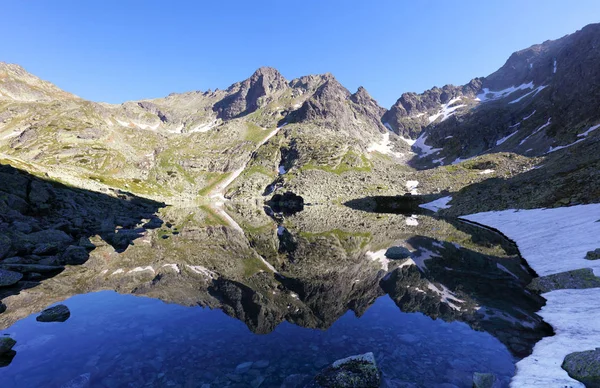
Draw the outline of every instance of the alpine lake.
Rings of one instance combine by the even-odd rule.
[[[408,214],[357,210],[341,204],[305,206],[302,211],[276,212],[259,204],[227,202],[217,206],[170,206],[160,209],[150,227],[133,226],[114,232],[135,234],[126,247],[117,247],[98,236],[88,238],[94,247],[83,265],[67,265],[62,272],[3,296],[8,309],[0,315],[0,335],[8,335],[16,341],[12,354],[2,360],[0,383],[1,387],[201,387],[305,387],[332,362],[350,356],[372,352],[380,369],[383,387],[472,387],[474,373],[494,374],[497,386],[508,386],[517,361],[530,354],[535,343],[553,331],[536,313],[546,301],[526,287],[535,275],[523,260],[514,244],[493,231],[456,219],[437,218],[432,213]],[[42,310],[58,305],[67,305],[70,316],[64,321],[44,322],[36,320]]]

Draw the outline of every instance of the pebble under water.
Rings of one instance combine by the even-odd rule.
[[[359,319],[351,312],[346,313],[327,330],[306,329],[283,321],[271,334],[254,334],[240,321],[226,315],[222,311],[199,307],[185,307],[149,298],[118,294],[110,290],[70,297],[64,303],[71,311],[70,319],[62,323],[41,323],[30,315],[3,332],[17,340],[16,355],[10,366],[0,369],[1,387],[136,387],[149,386],[182,387],[290,387],[301,386],[325,366],[340,358],[370,351],[374,352],[388,385],[394,387],[471,387],[473,372],[488,372],[496,374],[505,386],[514,372],[514,359],[504,345],[488,333],[472,330],[466,323],[435,320],[419,313],[402,313],[388,296],[380,297]]]

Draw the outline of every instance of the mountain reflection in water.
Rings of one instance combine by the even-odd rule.
[[[532,278],[513,245],[495,233],[456,221],[429,217],[365,213],[342,207],[311,206],[276,223],[259,208],[234,203],[226,209],[231,219],[222,216],[218,208],[162,208],[163,228],[148,231],[122,253],[94,238],[97,247],[84,265],[67,267],[63,272],[33,288],[4,299],[8,311],[0,315],[0,324],[17,342],[13,362],[0,370],[1,386],[62,386],[70,382],[95,387],[148,386],[202,387],[237,386],[259,387],[302,386],[325,365],[352,354],[374,351],[388,386],[431,386],[448,382],[460,387],[471,387],[473,372],[495,373],[505,386],[514,372],[514,361],[529,354],[534,344],[552,330],[535,314],[545,301],[524,288]],[[71,317],[64,323],[36,323],[35,313],[62,300],[71,309]]]

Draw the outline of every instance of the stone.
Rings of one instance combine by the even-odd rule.
[[[11,240],[7,236],[1,235],[0,236],[0,260],[4,259],[9,253],[11,249]]]
[[[11,286],[15,284],[23,278],[23,275],[20,273],[8,270],[2,269],[0,269],[0,287],[6,287]]]
[[[45,310],[37,317],[36,316],[36,321],[41,322],[63,322],[67,320],[70,316],[70,312],[67,306],[63,305],[59,305],[52,307]]]
[[[493,388],[494,384],[496,380],[496,376],[493,374],[487,373],[483,373],[475,372],[473,375],[473,388]]]
[[[17,271],[23,273],[37,272],[38,273],[51,273],[60,271],[65,268],[61,266],[38,264],[2,264],[1,267],[7,270],[12,271]]]
[[[253,388],[259,388],[265,380],[265,379],[266,378],[261,375],[259,375],[250,382],[250,384],[252,387]]]
[[[1,336],[0,339],[0,355],[3,355],[9,353],[12,349],[16,343],[17,342],[13,339],[7,336]]]
[[[252,367],[258,369],[263,369],[268,367],[270,363],[268,360],[260,360],[253,363]]]
[[[531,283],[526,288],[543,293],[561,289],[583,289],[600,287],[600,278],[595,276],[592,269],[586,268],[581,269],[554,274],[532,279]]]
[[[91,375],[90,373],[86,373],[74,378],[61,386],[61,388],[86,388],[90,386],[90,379]]]
[[[4,310],[5,312],[7,308],[5,304],[1,302],[0,303],[0,314],[4,312]]]
[[[419,337],[416,336],[412,334],[407,334],[409,333],[405,334],[398,335],[398,340],[404,343],[411,345],[413,345],[419,342]]]
[[[381,373],[377,365],[373,352],[352,356],[336,361],[329,367],[320,372],[308,386],[312,388],[336,388],[349,387],[378,388],[381,384]]]
[[[568,373],[570,377],[583,383],[588,388],[600,388],[600,348],[593,350],[572,353],[566,356],[561,367]]]
[[[252,367],[253,363],[254,362],[245,362],[240,364],[236,367],[235,372],[237,374],[242,374],[247,372]]]
[[[33,229],[32,225],[26,222],[18,221],[14,221],[12,225],[12,228],[22,233],[31,233]]]
[[[590,260],[600,260],[600,248],[596,249],[597,250],[587,252],[585,259]]]
[[[63,254],[61,258],[61,262],[65,264],[72,265],[80,265],[86,262],[89,257],[88,251],[83,246],[78,246],[70,245]]]
[[[386,250],[385,255],[388,259],[398,260],[407,258],[411,256],[411,253],[407,248],[399,246],[394,246],[389,248]]]

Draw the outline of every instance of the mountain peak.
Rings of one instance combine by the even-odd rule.
[[[4,62],[0,62],[0,99],[5,99],[19,101],[47,101],[59,99],[71,99],[78,97],[62,90],[51,83],[43,80],[26,71],[22,66]]]

